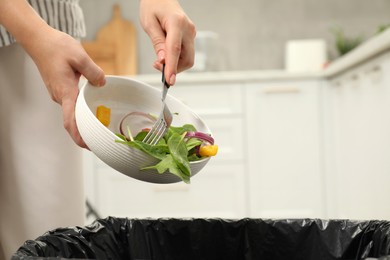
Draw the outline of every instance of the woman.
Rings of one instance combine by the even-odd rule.
[[[81,147],[87,148],[77,129],[74,114],[75,104],[78,93],[78,82],[81,74],[95,86],[103,86],[105,82],[104,72],[91,60],[76,39],[85,35],[82,12],[76,0],[0,0],[0,109],[0,259],[8,259],[26,239],[34,239],[48,230],[63,226],[84,225],[84,200],[80,153],[81,151],[74,143]],[[176,0],[140,0],[140,18],[142,26],[151,39],[157,56],[154,67],[161,70],[162,64],[166,63],[165,74],[169,84],[174,85],[176,78],[176,74],[192,66],[194,57],[194,48],[195,28]],[[59,106],[50,101],[50,96]]]

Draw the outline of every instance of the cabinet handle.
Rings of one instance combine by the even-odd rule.
[[[366,71],[366,76],[368,76],[369,77],[371,81],[375,82],[376,81],[380,81],[382,78],[383,71],[381,65],[376,65]]]
[[[334,81],[336,82],[332,82],[331,86],[335,88],[340,87],[342,86],[342,82],[340,81]]]
[[[298,87],[265,87],[262,92],[265,94],[296,94],[301,92],[301,89]]]
[[[380,65],[376,65],[366,71],[366,74],[373,74],[382,72],[382,67]]]
[[[372,68],[370,71],[373,72],[378,72],[382,70],[382,69],[380,65],[376,65],[373,67]]]
[[[350,78],[352,81],[356,81],[359,80],[359,76],[357,74],[353,74]]]

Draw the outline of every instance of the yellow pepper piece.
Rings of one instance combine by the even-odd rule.
[[[110,123],[110,119],[111,109],[106,107],[102,105],[101,105],[97,107],[96,116],[99,121],[104,125],[107,127],[108,127]]]
[[[206,146],[201,146],[199,149],[199,155],[203,156],[201,157],[206,157],[215,156],[217,154],[218,150],[218,146],[216,145],[204,145]]]

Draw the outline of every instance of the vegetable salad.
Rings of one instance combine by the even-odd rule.
[[[144,128],[134,138],[128,126],[127,127],[127,134],[125,134],[124,123],[126,118],[130,116],[134,116],[146,118],[152,123],[157,119],[151,115],[136,111],[128,114],[123,118],[120,124],[120,133],[115,134],[120,138],[116,142],[138,149],[159,160],[157,164],[142,168],[140,170],[154,169],[160,174],[169,172],[179,177],[184,183],[190,183],[191,171],[190,162],[200,160],[204,158],[217,155],[218,150],[218,146],[214,144],[214,139],[208,134],[200,132],[191,124],[186,124],[180,127],[171,126],[161,140],[155,145],[150,145],[143,142],[142,141],[151,129]],[[110,123],[110,109],[103,106],[98,106],[96,115],[99,121],[107,127]]]
[[[207,135],[208,137],[206,142],[203,133],[199,133],[193,125],[187,124],[180,127],[171,126],[165,136],[161,139],[157,145],[150,145],[142,142],[150,129],[144,129],[140,132],[131,140],[121,134],[116,134],[121,140],[115,141],[140,150],[155,158],[160,160],[157,164],[142,168],[141,170],[154,169],[161,174],[167,171],[179,177],[184,183],[190,183],[191,171],[190,166],[190,162],[199,160],[207,157],[216,155],[218,150],[218,146],[214,145],[214,141],[211,136]],[[211,143],[208,141],[212,140]]]

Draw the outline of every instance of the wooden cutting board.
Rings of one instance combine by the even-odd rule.
[[[113,10],[113,16],[111,20],[99,30],[95,41],[82,41],[83,47],[93,60],[104,70],[105,74],[116,75],[133,75],[137,74],[137,39],[136,30],[134,24],[127,20],[123,19],[119,5],[114,5]]]

